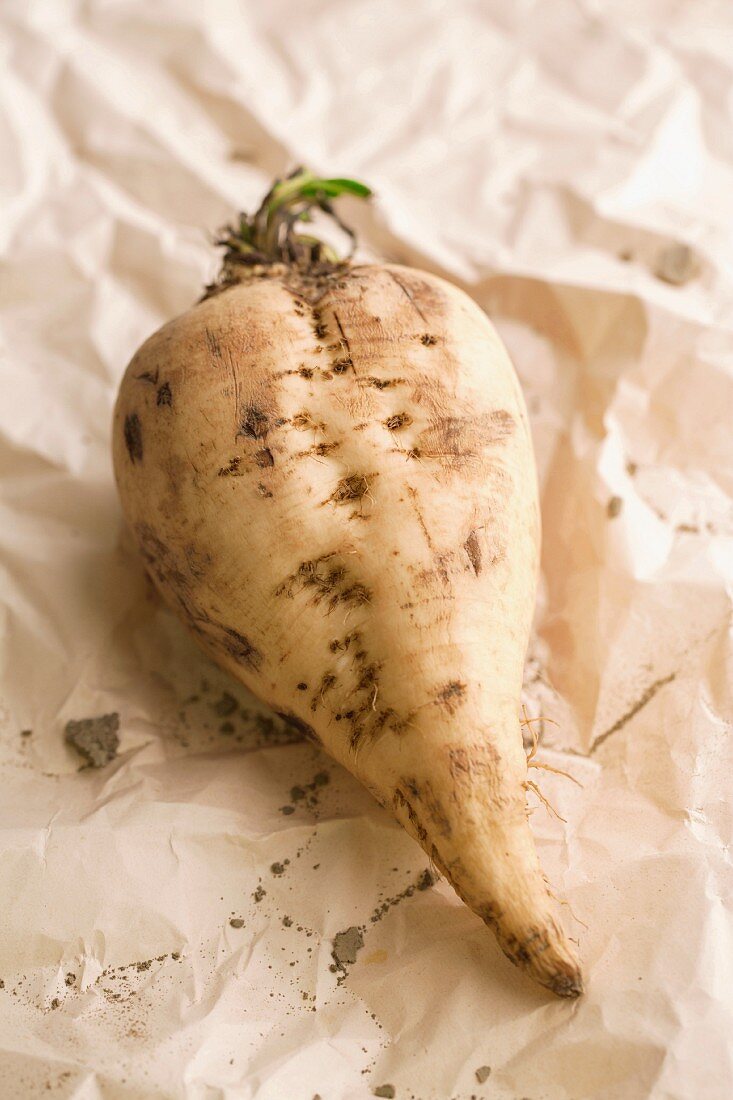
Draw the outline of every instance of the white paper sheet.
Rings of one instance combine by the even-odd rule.
[[[0,25],[0,193],[2,200],[0,615],[0,1096],[110,1100],[360,1100],[391,1084],[397,1100],[638,1100],[727,1100],[733,1093],[732,649],[733,501],[733,14],[725,3],[540,2],[335,0],[9,2]],[[208,237],[238,209],[256,204],[273,175],[302,161],[317,170],[365,178],[380,196],[369,211],[345,204],[367,252],[429,268],[462,284],[491,315],[511,351],[528,398],[541,477],[544,526],[543,577],[524,697],[530,716],[544,715],[540,759],[583,783],[542,772],[542,788],[565,822],[538,808],[532,819],[543,863],[578,938],[589,980],[584,998],[560,1004],[511,967],[484,928],[443,882],[424,890],[424,855],[348,775],[293,735],[200,655],[152,592],[122,532],[109,455],[111,403],[127,359],[150,331],[191,304],[218,266]],[[118,713],[120,751],[107,767],[87,770],[63,738],[67,721]]]

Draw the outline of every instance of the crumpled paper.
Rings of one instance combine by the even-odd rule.
[[[732,672],[730,597],[733,574],[733,355],[732,11],[724,4],[616,3],[355,0],[221,4],[9,0],[0,27],[2,247],[1,558],[0,1093],[3,1097],[348,1100],[394,1094],[397,1100],[637,1100],[726,1100],[733,1092]],[[542,490],[544,541],[541,589],[522,702],[541,743],[536,760],[569,773],[535,772],[560,821],[539,803],[532,818],[541,857],[587,968],[588,992],[577,1004],[559,1003],[511,967],[481,924],[431,872],[422,853],[357,783],[211,666],[155,597],[122,531],[109,454],[111,406],[125,363],[145,336],[191,303],[217,270],[209,236],[237,210],[255,204],[272,177],[297,163],[369,180],[380,197],[370,210],[344,204],[366,251],[436,271],[463,286],[491,315],[517,364],[530,409]],[[67,722],[118,715],[120,746],[108,765],[91,769],[65,740]]]

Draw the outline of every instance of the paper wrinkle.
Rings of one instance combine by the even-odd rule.
[[[6,5],[0,25],[0,240],[4,253],[0,315],[0,626],[0,896],[0,1095],[98,1100],[360,1100],[391,1083],[399,1100],[542,1097],[546,1100],[727,1100],[733,1092],[733,873],[731,866],[733,499],[733,276],[732,17],[725,5],[539,2],[394,5],[384,0],[293,3],[152,6],[126,0],[117,4]],[[428,860],[358,783],[204,659],[156,597],[122,528],[109,457],[111,407],[126,360],[153,330],[192,304],[218,267],[210,242],[220,226],[257,202],[273,177],[302,161],[321,171],[365,178],[379,195],[371,210],[346,202],[343,213],[359,230],[363,256],[413,264],[454,280],[489,313],[515,362],[527,401],[537,456],[544,525],[542,577],[521,702],[541,742],[537,760],[573,775],[530,772],[565,823],[529,797],[539,854],[571,935],[578,940],[588,991],[575,1005],[557,1003],[517,972],[445,882],[417,889]],[[63,739],[68,720],[119,713],[121,749],[105,770],[86,769]],[[356,926],[364,938],[354,963],[332,972],[334,936]]]

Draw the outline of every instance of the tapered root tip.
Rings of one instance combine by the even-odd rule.
[[[584,993],[584,983],[581,969],[566,940],[559,937],[539,942],[540,950],[536,953],[531,953],[529,958],[515,957],[513,961],[517,962],[537,981],[557,996],[566,999],[576,999]],[[556,933],[559,931],[555,925],[551,930]]]
[[[547,987],[555,994],[560,997],[568,999],[575,999],[584,993],[584,985],[582,975],[579,969],[567,974],[558,974],[552,981],[547,983]]]
[[[544,923],[520,926],[503,923],[496,919],[493,905],[488,920],[486,906],[482,914],[487,923],[494,929],[500,946],[509,959],[537,982],[559,997],[566,999],[576,999],[584,993],[584,984],[580,965],[563,932],[551,915],[547,914]]]

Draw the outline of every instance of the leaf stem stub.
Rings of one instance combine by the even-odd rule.
[[[345,193],[365,200],[373,194],[367,186],[357,181],[339,178],[319,178],[300,166],[285,178],[276,180],[253,215],[240,214],[238,224],[225,227],[216,243],[225,249],[223,272],[224,279],[235,266],[283,263],[307,270],[325,266],[335,266],[349,261],[356,247],[355,233],[341,221],[332,206],[332,200]],[[300,224],[312,222],[312,212],[318,208],[334,220],[350,241],[350,249],[346,257],[340,257],[330,245],[313,235],[300,232]]]

